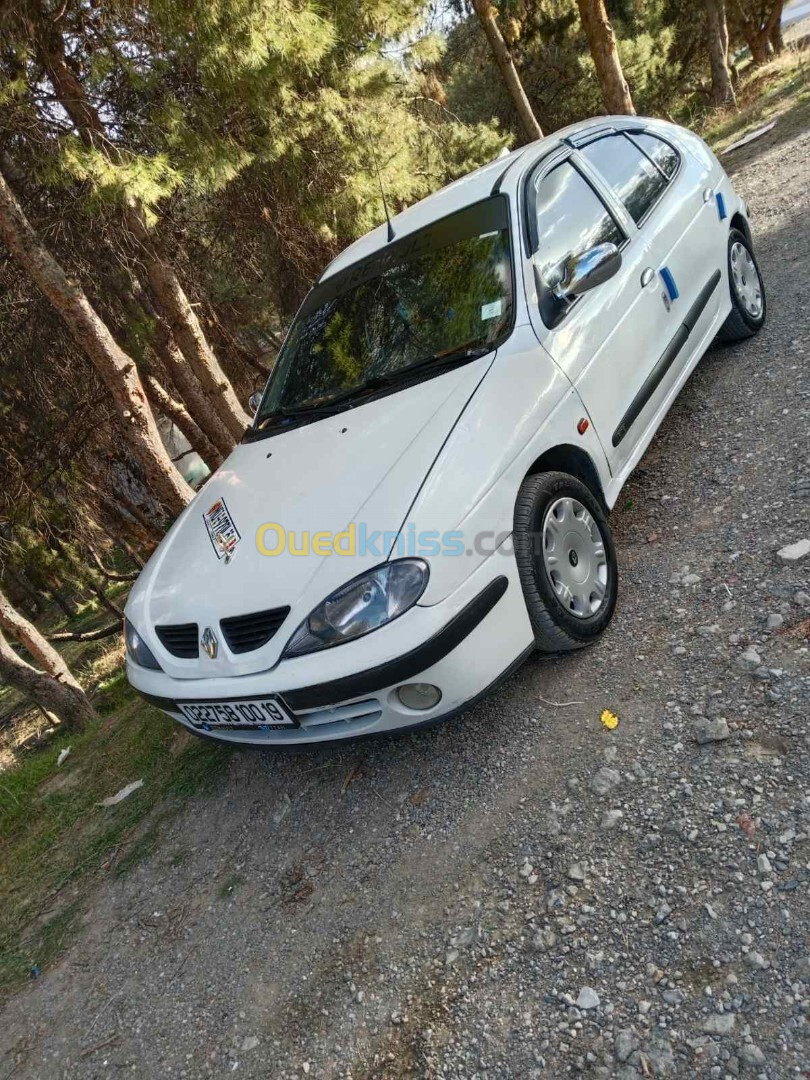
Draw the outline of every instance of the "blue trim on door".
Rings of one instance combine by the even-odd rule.
[[[677,300],[679,296],[679,292],[672,274],[670,270],[666,267],[662,267],[659,272],[669,294],[671,300],[673,301]]]
[[[724,197],[721,192],[716,192],[716,199],[720,221],[724,220],[727,216],[727,214]]]
[[[701,290],[665,350],[637,393],[612,436],[612,444],[614,448],[618,446],[640,415],[680,353],[710,300],[721,279],[721,270],[716,270]]]

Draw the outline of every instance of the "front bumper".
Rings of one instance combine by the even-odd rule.
[[[248,676],[182,680],[127,664],[129,682],[146,698],[196,734],[237,745],[295,745],[328,741],[405,729],[432,723],[456,712],[483,693],[531,649],[533,637],[513,556],[494,554],[444,602],[424,608],[416,607],[392,624],[360,640],[321,653],[282,662],[270,671]],[[279,695],[300,726],[278,730],[213,727],[203,731],[187,722],[174,702],[230,700],[270,695]],[[416,710],[405,707],[396,695],[397,686],[414,681],[431,683],[439,687],[443,697],[433,709]],[[381,638],[386,644],[381,655]]]

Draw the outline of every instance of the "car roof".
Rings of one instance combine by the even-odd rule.
[[[648,126],[650,121],[643,118],[620,116],[615,117],[599,116],[569,126],[541,139],[520,147],[465,175],[402,211],[391,219],[394,236],[399,239],[489,196],[498,180],[522,158],[531,163],[555,148],[566,139],[591,129],[615,126],[627,126],[628,120]],[[385,247],[388,241],[387,227],[384,223],[346,247],[327,267],[321,277],[321,281]]]

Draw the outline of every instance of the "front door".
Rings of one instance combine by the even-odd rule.
[[[678,321],[662,298],[662,287],[652,252],[639,228],[602,194],[576,153],[530,179],[529,220],[537,296],[532,316],[544,347],[575,386],[600,439],[614,475],[620,472],[631,452],[635,439],[617,436],[628,423],[628,407],[650,377],[666,343],[676,332]],[[570,302],[556,301],[552,293],[566,259],[607,241],[621,248],[622,266],[612,278]],[[640,431],[654,411],[656,394],[648,396],[630,426]]]

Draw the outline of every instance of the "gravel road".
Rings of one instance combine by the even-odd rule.
[[[238,752],[217,795],[194,798],[163,830],[159,851],[127,877],[99,887],[77,942],[62,963],[11,1001],[0,1023],[0,1078],[162,1077],[477,1077],[810,1077],[810,759],[808,755],[810,558],[784,563],[778,550],[810,536],[810,383],[807,362],[810,319],[810,134],[770,145],[737,173],[736,184],[750,204],[769,294],[769,322],[760,336],[742,346],[712,350],[694,374],[612,515],[623,577],[613,630],[596,647],[563,660],[532,660],[490,698],[456,721],[418,735],[291,756]],[[611,732],[599,720],[606,707],[621,719]]]

